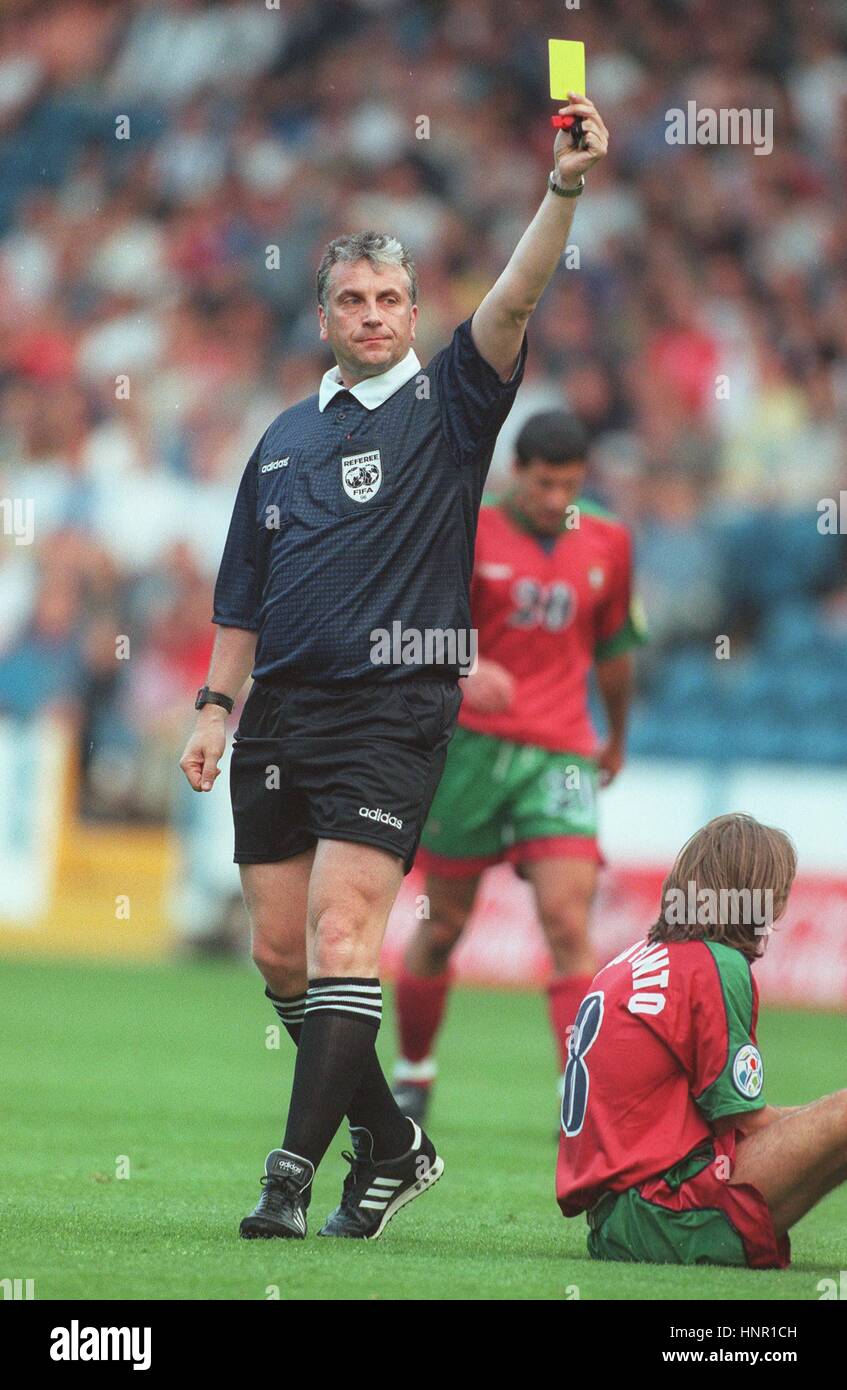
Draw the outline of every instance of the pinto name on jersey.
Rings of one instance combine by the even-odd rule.
[[[633,991],[627,1005],[629,1012],[637,1014],[658,1014],[665,1008],[666,994],[670,978],[670,963],[667,945],[644,943],[630,959]]]
[[[608,963],[605,970],[629,961],[631,972],[632,990],[627,1003],[629,1013],[657,1015],[662,1012],[667,1002],[666,992],[670,981],[670,953],[666,944],[643,940],[635,943]]]

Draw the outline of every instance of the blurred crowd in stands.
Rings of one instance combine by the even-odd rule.
[[[314,389],[332,360],[318,340],[313,275],[327,239],[366,225],[397,234],[417,258],[422,304],[417,349],[423,363],[472,311],[498,274],[541,199],[552,158],[546,44],[549,35],[586,40],[589,90],[612,132],[609,158],[591,174],[567,256],[531,322],[527,377],[495,455],[494,484],[507,478],[512,438],[528,413],[558,403],[579,412],[592,437],[591,490],[632,526],[652,641],[641,662],[632,749],[646,755],[847,759],[847,569],[844,536],[820,533],[817,503],[847,487],[847,6],[823,0],[585,0],[573,11],[561,0],[287,0],[6,0],[0,18],[0,499],[32,499],[35,543],[17,544],[5,514],[0,546],[0,712],[25,719],[59,705],[77,720],[88,814],[156,818],[169,810],[192,697],[203,679],[213,637],[210,596],[239,474],[270,418]],[[774,150],[667,143],[666,112],[688,105],[773,110]],[[731,659],[716,659],[715,635],[730,637]]]

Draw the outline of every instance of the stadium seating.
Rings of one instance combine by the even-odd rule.
[[[133,767],[170,766],[178,755],[185,709],[208,656],[210,591],[232,495],[244,461],[271,415],[313,388],[329,362],[317,338],[312,275],[323,243],[342,229],[374,220],[410,238],[423,287],[418,352],[425,361],[491,283],[538,201],[550,163],[544,7],[473,6],[474,23],[464,28],[450,7],[362,1],[272,9],[238,0],[213,5],[76,3],[73,33],[57,8],[20,1],[3,17],[0,65],[0,492],[36,499],[36,547],[8,545],[0,556],[0,710],[27,720],[61,695],[79,712],[84,790],[93,813],[132,815]],[[527,379],[495,457],[492,487],[505,486],[511,428],[536,404],[566,403],[582,415],[592,436],[592,490],[632,527],[653,640],[641,655],[631,751],[650,756],[826,762],[847,756],[847,634],[839,629],[847,547],[817,530],[817,501],[844,486],[845,268],[834,211],[842,151],[835,112],[847,89],[847,70],[837,33],[821,13],[792,5],[758,13],[757,31],[721,21],[721,7],[652,5],[584,8],[579,25],[589,53],[589,88],[613,132],[611,152],[576,214],[579,268],[563,266],[532,319]],[[781,158],[756,159],[747,148],[669,147],[663,117],[676,98],[665,46],[671,32],[676,66],[696,68],[708,86],[717,60],[783,102]],[[107,634],[131,633],[135,660],[116,678]],[[164,774],[134,812],[172,814]],[[46,593],[68,593],[67,613],[51,615]],[[157,727],[139,715],[139,695],[161,714]],[[480,142],[498,150],[497,167],[480,165]],[[102,803],[119,764],[121,795]],[[716,658],[717,635],[730,637],[729,660]],[[120,370],[132,385],[128,399],[115,394]],[[431,128],[420,137],[420,92]],[[797,248],[796,218],[811,232]]]

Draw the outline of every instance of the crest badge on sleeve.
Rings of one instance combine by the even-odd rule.
[[[359,503],[364,503],[372,499],[380,489],[382,481],[381,455],[378,449],[349,456],[342,457],[341,463],[342,473],[342,481],[345,493],[353,500]]]
[[[745,1098],[754,1099],[761,1093],[763,1085],[763,1068],[761,1056],[757,1048],[751,1044],[744,1044],[736,1053],[733,1065],[733,1080],[736,1088]]]

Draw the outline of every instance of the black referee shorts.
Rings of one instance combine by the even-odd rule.
[[[320,837],[371,844],[402,857],[406,873],[412,868],[423,826],[444,767],[448,745],[462,700],[457,681],[424,678],[336,687],[253,685],[234,736],[230,776],[236,863],[280,862],[314,846]]]

